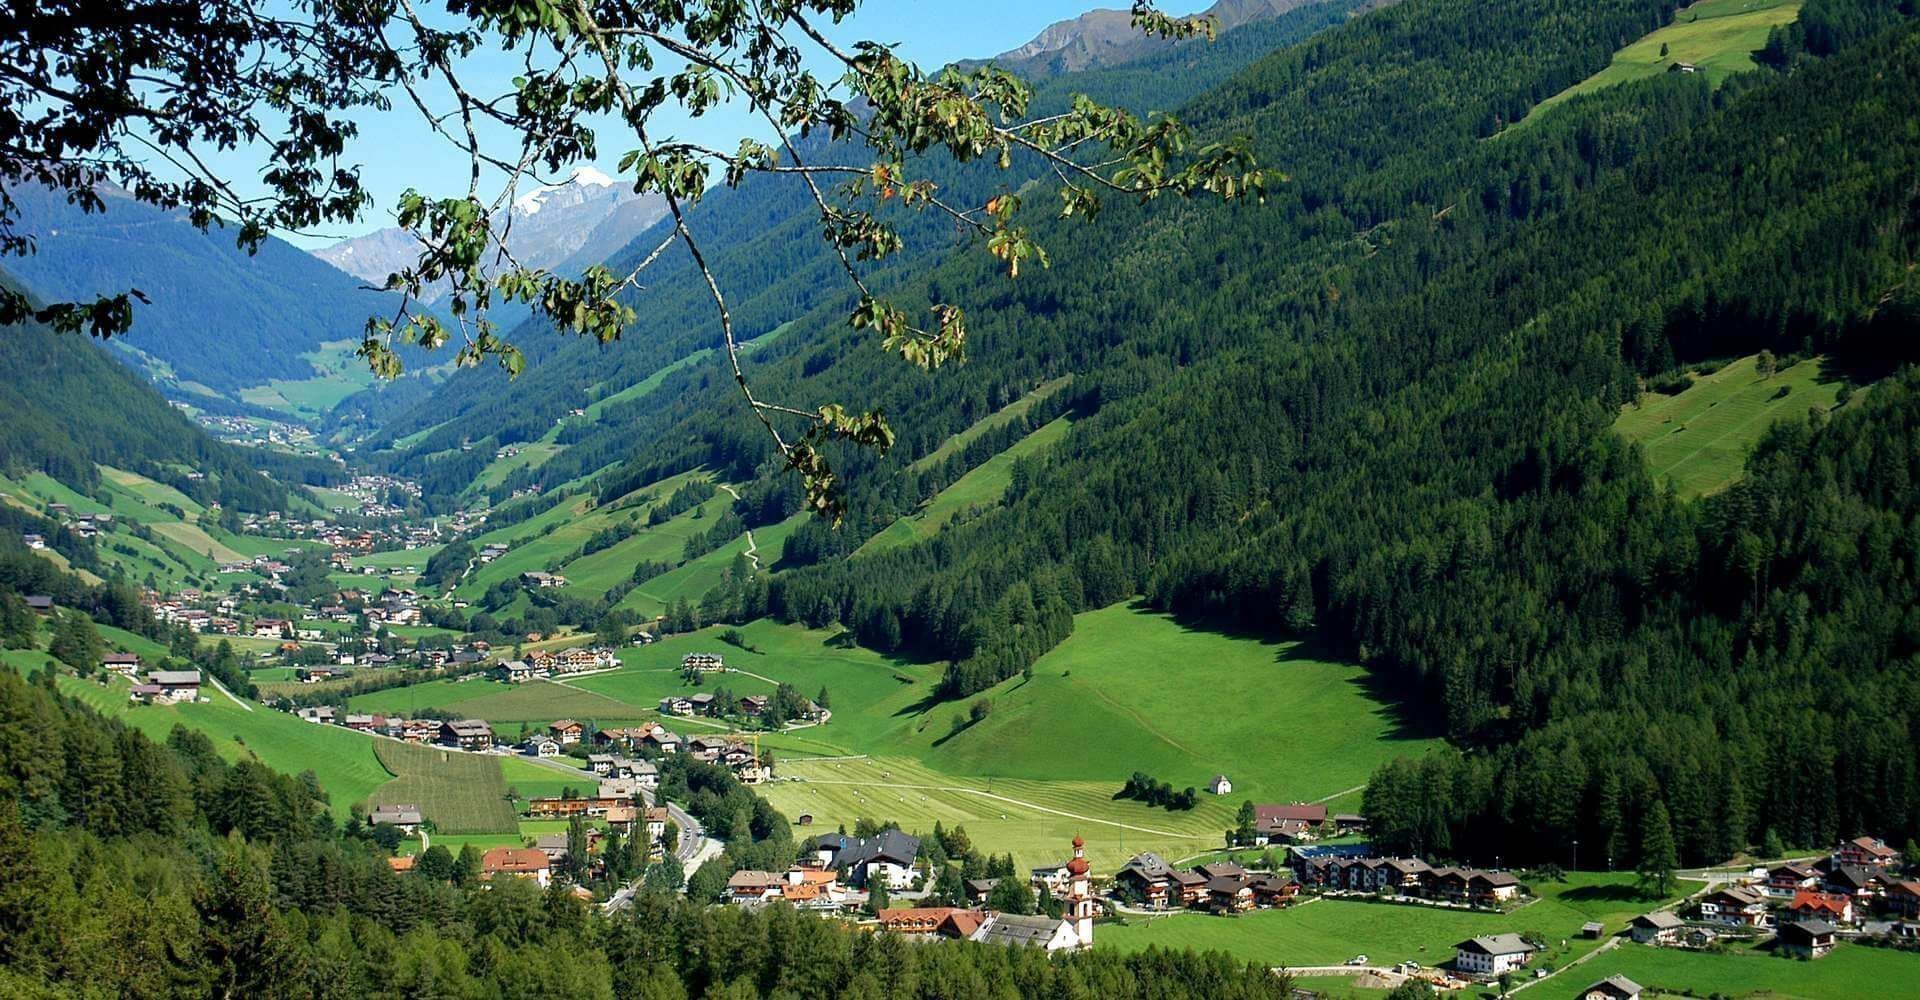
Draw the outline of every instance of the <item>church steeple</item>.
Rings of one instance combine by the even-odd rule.
[[[1068,875],[1063,903],[1063,916],[1072,926],[1078,939],[1077,948],[1091,948],[1095,907],[1089,888],[1089,865],[1084,856],[1084,840],[1077,835],[1073,841],[1073,858],[1067,863]]]

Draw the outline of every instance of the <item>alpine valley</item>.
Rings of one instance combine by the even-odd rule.
[[[1889,0],[1219,0],[1208,32],[1161,38],[1141,10],[1071,11],[1036,37],[981,27],[991,57],[871,90],[835,128],[804,118],[705,157],[705,189],[680,198],[657,130],[616,170],[629,123],[663,102],[813,99],[772,53],[840,4],[558,5],[532,1],[440,7],[374,66],[420,57],[448,82],[388,104],[452,93],[461,113],[423,120],[419,142],[446,145],[574,100],[607,120],[597,144],[556,129],[518,193],[439,231],[369,209],[338,242],[281,231],[252,248],[139,183],[48,186],[13,145],[30,108],[61,107],[71,81],[8,97],[36,60],[0,43],[1,236],[0,287],[29,304],[0,337],[0,996],[1134,997],[1920,997],[1920,80],[1920,6]],[[1243,141],[1265,176],[1263,199],[1113,184],[1096,212],[1075,210],[1081,175],[1049,159],[950,154],[935,137],[955,122],[1074,121],[1096,103],[1193,130],[1168,163]],[[492,255],[556,282],[493,305],[523,370],[400,343],[401,377],[377,378],[362,341],[402,307],[401,272],[477,230],[504,234]],[[480,38],[554,31],[556,53],[643,36],[690,66],[658,87],[530,86],[512,58],[519,103],[475,100],[450,82],[469,54],[435,32],[472,21]],[[88,49],[124,61],[189,15],[157,0],[130,0],[120,20],[62,2],[0,21],[53,52],[74,18],[129,44]],[[882,298],[914,318],[965,308],[964,358],[918,368],[862,315]],[[887,104],[926,80],[999,80],[991,66],[1029,81],[1032,99]],[[130,328],[101,339],[67,327],[56,305],[137,289]],[[478,329],[454,272],[423,280],[410,305],[454,330]],[[766,433],[841,406],[885,415],[886,448],[849,433]],[[225,0],[192,15],[253,40],[275,38],[281,5]],[[616,274],[617,335],[597,337],[559,288]],[[896,248],[824,206],[872,188]],[[343,101],[357,84],[316,72],[262,101]],[[829,518],[802,466],[815,447],[844,511]],[[875,164],[869,143],[893,130],[907,154]],[[608,54],[592,72],[665,72]],[[167,72],[212,72],[193,46]],[[894,65],[860,47],[842,69]]]

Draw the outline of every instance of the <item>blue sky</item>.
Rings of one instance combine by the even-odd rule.
[[[990,56],[1025,43],[1051,22],[1074,17],[1096,6],[1125,7],[1125,0],[872,0],[835,32],[836,42],[863,39],[896,43],[904,56],[929,69],[957,59]],[[465,192],[468,167],[467,158],[444,138],[431,132],[404,94],[396,93],[393,110],[356,115],[362,134],[350,150],[349,162],[358,163],[375,200],[371,211],[355,226],[331,226],[309,234],[279,234],[295,244],[314,248],[391,224],[391,212],[399,195],[410,186],[436,196]],[[665,131],[682,139],[724,149],[734,148],[743,134],[766,138],[766,127],[740,110],[723,109],[696,120],[677,116]],[[504,90],[518,67],[518,60],[496,56],[462,68],[463,77],[475,91]],[[620,155],[632,146],[631,136],[616,124],[601,128],[597,168],[611,176]],[[246,149],[213,159],[217,167],[245,190],[246,178],[257,175],[259,158]],[[1169,2],[1161,6],[1173,14],[1204,6],[1204,1]],[[499,178],[482,177],[483,196],[491,198],[500,188]],[[517,146],[501,134],[494,147],[510,152]]]

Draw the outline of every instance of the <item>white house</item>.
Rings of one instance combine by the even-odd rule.
[[[992,913],[970,937],[971,941],[1019,947],[1038,947],[1048,952],[1079,950],[1082,946],[1075,925],[1068,920],[1040,915],[1028,916],[1006,913]]]
[[[1229,778],[1223,774],[1216,774],[1213,778],[1208,787],[1211,792],[1216,795],[1223,795],[1230,794],[1233,787]]]
[[[1457,971],[1471,976],[1494,977],[1525,966],[1537,949],[1516,934],[1507,933],[1473,938],[1456,944],[1455,967]]]

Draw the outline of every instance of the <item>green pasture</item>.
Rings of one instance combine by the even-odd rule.
[[[915,513],[903,517],[868,540],[856,553],[880,551],[932,536],[957,516],[977,508],[998,503],[1011,483],[1013,465],[1019,459],[1037,454],[1065,437],[1072,421],[1063,416],[1037,429],[1018,442],[983,462],[947,487]]]
[[[1039,402],[1065,386],[1073,379],[1070,374],[1043,383],[1014,402],[977,421],[945,441],[934,451],[910,464],[908,470],[918,472],[934,468],[985,434],[1023,417]]]
[[[1673,71],[1674,64],[1690,64],[1717,86],[1726,77],[1756,68],[1752,54],[1765,47],[1769,32],[1798,18],[1802,0],[1703,0],[1676,12],[1673,22],[1616,51],[1609,66],[1537,105],[1525,120],[1530,120],[1552,107],[1581,94]]]
[[[1656,481],[1670,483],[1681,496],[1697,496],[1726,488],[1742,474],[1747,456],[1768,428],[1778,421],[1804,419],[1810,409],[1832,410],[1841,382],[1822,375],[1823,360],[1809,359],[1761,379],[1756,367],[1757,355],[1735,360],[1713,374],[1697,377],[1689,388],[1673,396],[1650,393],[1623,408],[1614,429],[1642,445]]]

